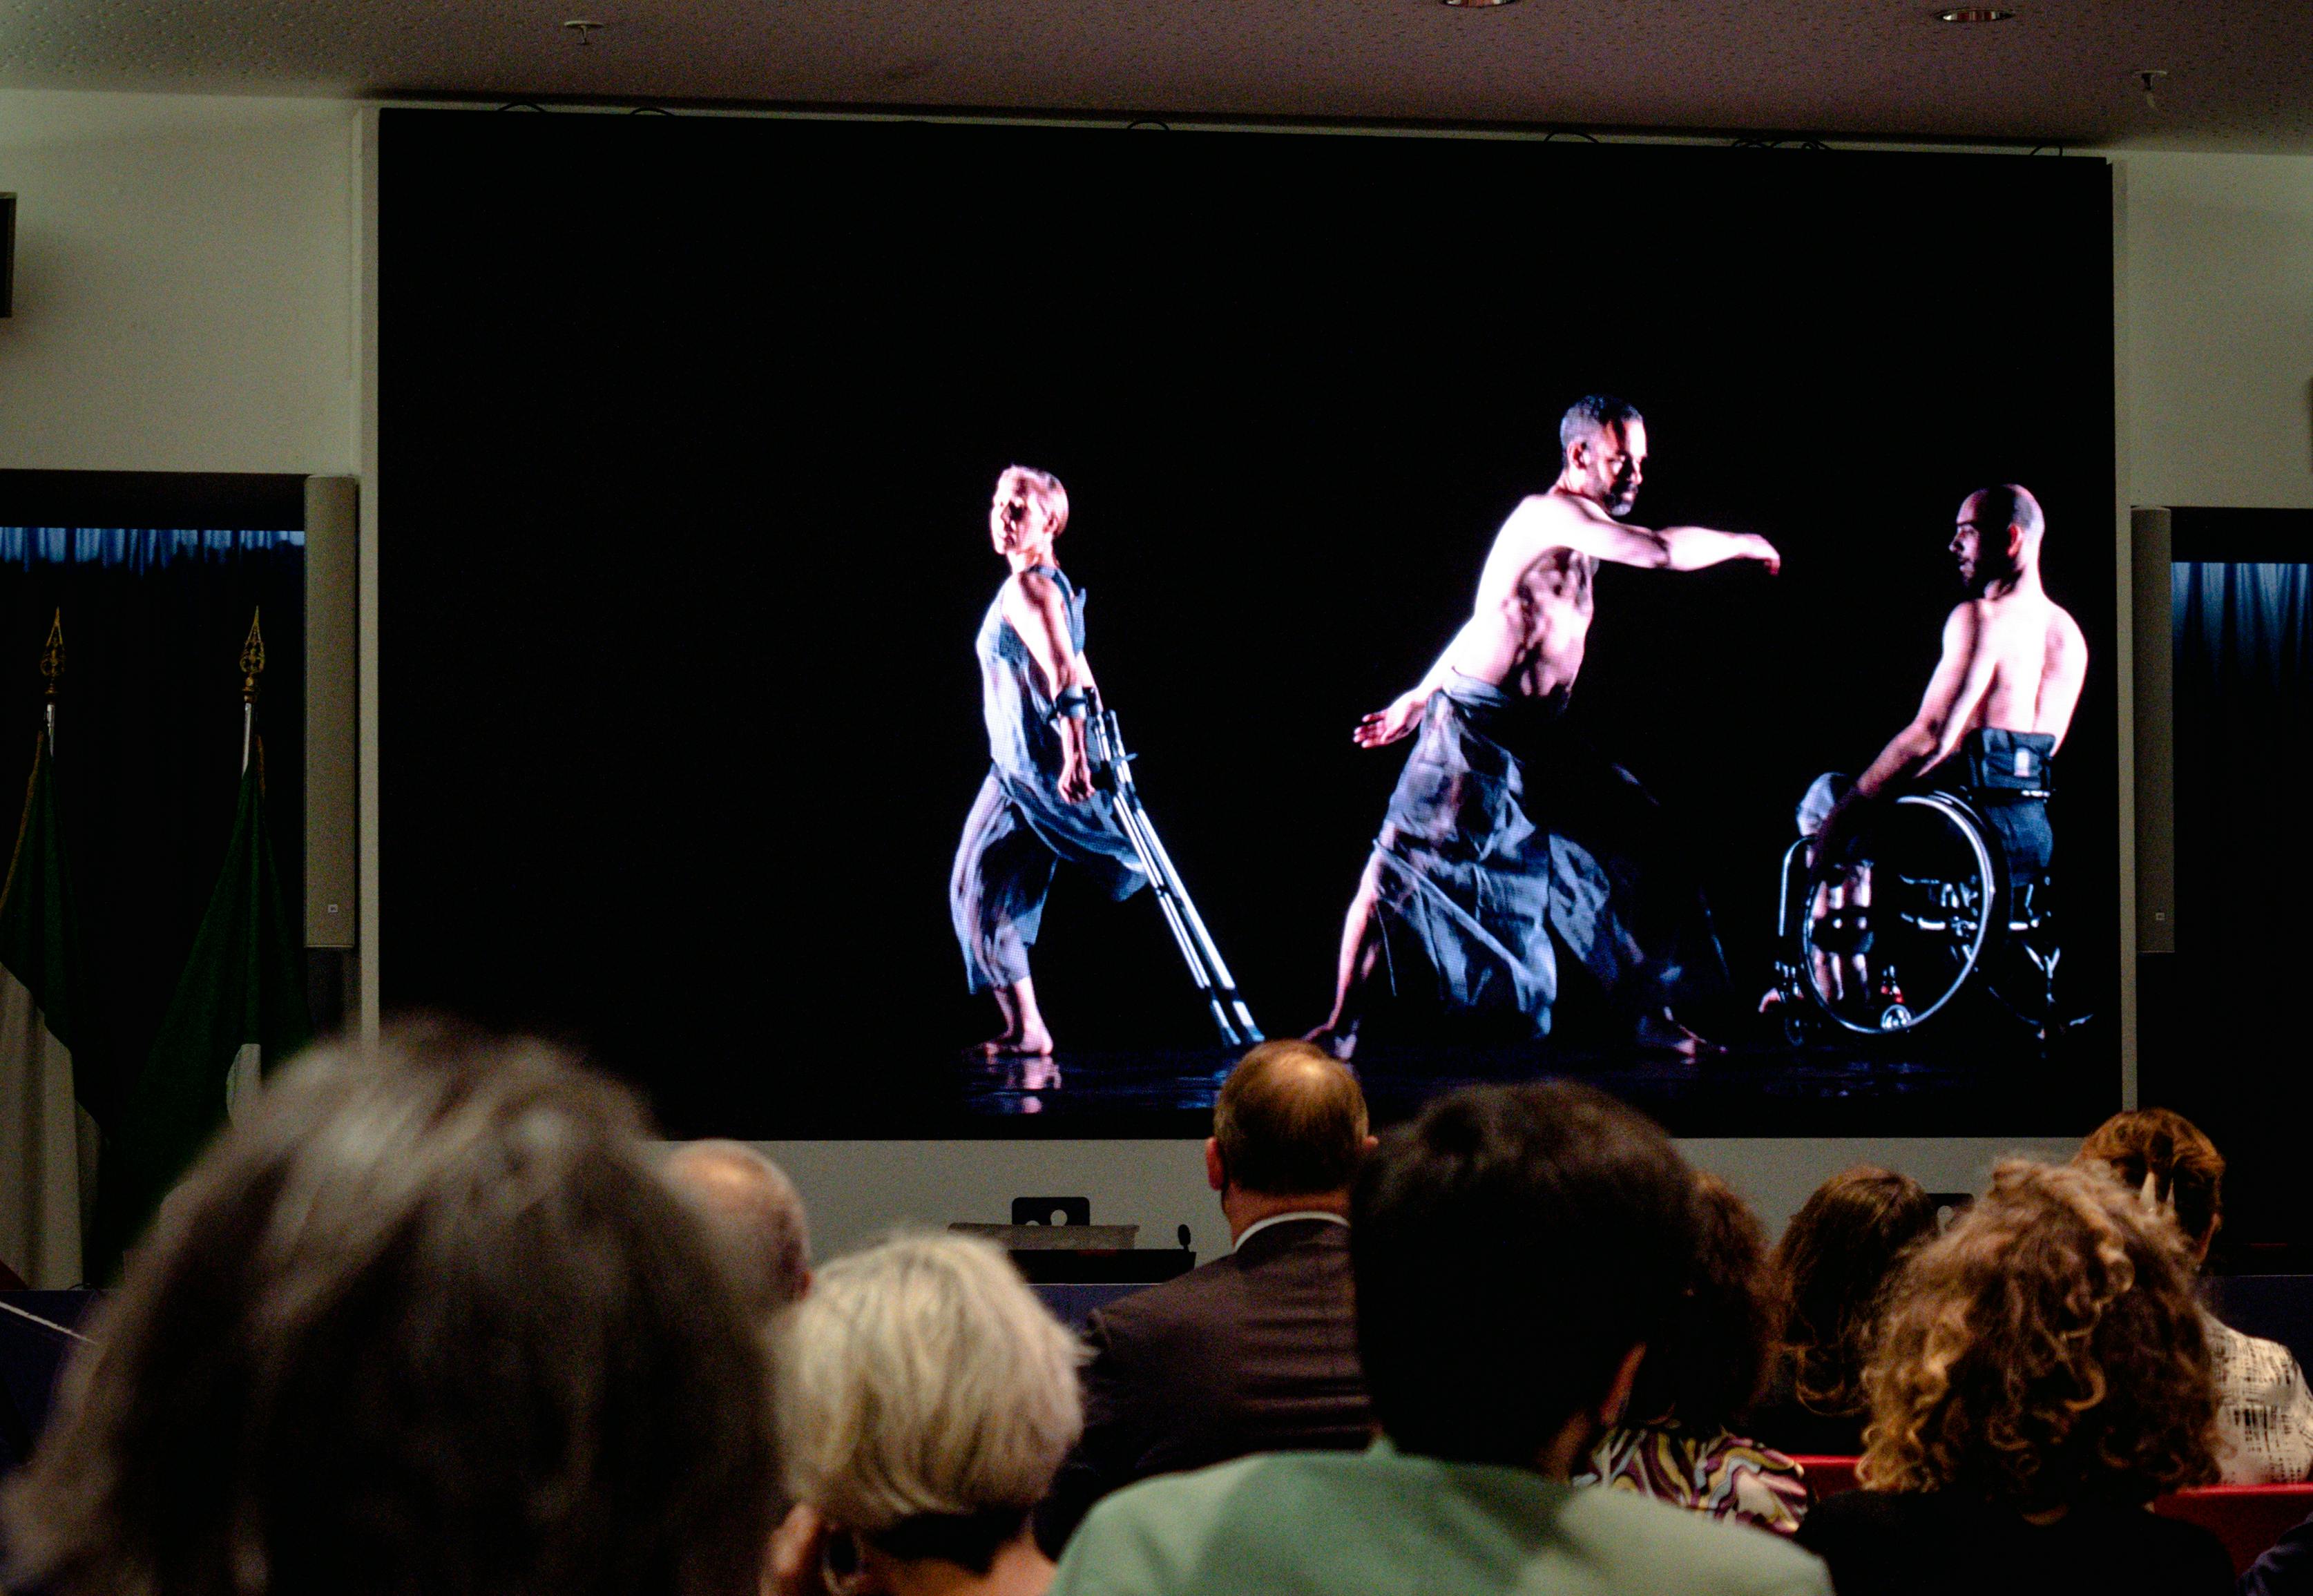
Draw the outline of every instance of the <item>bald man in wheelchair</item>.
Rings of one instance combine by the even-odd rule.
[[[2045,518],[2036,498],[2024,487],[2010,484],[1978,490],[1962,503],[1949,546],[1968,595],[1946,619],[1941,656],[1917,713],[1859,777],[1819,776],[1799,808],[1799,830],[1815,838],[1809,859],[1817,866],[1816,914],[1867,906],[1870,889],[1869,865],[1852,858],[1862,832],[1885,803],[1928,781],[1961,790],[1971,799],[2001,848],[2009,881],[2020,889],[2045,879],[2054,846],[2045,809],[2052,767],[2080,699],[2089,653],[2075,619],[2044,591],[2039,566]],[[1846,974],[1834,960],[1816,971],[1834,989],[1844,984]]]

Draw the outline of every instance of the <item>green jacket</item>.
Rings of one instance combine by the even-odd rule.
[[[1526,1469],[1451,1462],[1396,1453],[1385,1441],[1364,1453],[1292,1453],[1255,1456],[1196,1472],[1149,1479],[1116,1493],[1097,1505],[1067,1546],[1050,1596],[1315,1596],[1318,1592],[1385,1596],[1831,1596],[1824,1565],[1781,1539],[1623,1492],[1553,1483]]]

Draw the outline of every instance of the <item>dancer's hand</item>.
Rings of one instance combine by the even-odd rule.
[[[1764,564],[1770,575],[1778,574],[1781,566],[1780,552],[1765,538],[1754,534],[1743,534],[1742,539],[1745,547],[1740,557]]]
[[[1070,802],[1084,802],[1094,795],[1095,785],[1087,759],[1082,750],[1072,745],[1064,749],[1058,788],[1062,798]]]
[[[1386,707],[1364,716],[1351,733],[1353,740],[1360,748],[1372,749],[1382,747],[1406,737],[1417,726],[1429,698],[1429,693],[1417,689],[1402,696]]]

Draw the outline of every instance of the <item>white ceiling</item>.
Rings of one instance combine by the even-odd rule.
[[[1996,25],[1947,25],[1923,0],[1530,0],[1492,11],[1450,9],[1434,0],[0,0],[0,86],[372,96],[471,96],[1313,118],[1342,118],[2313,151],[2313,0],[2008,0],[2021,14]],[[2150,107],[2132,74],[2147,66],[2167,71]],[[575,17],[608,24],[584,47],[561,24]]]

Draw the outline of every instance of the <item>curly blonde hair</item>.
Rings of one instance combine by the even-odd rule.
[[[1864,1382],[1872,1410],[1858,1477],[1871,1490],[1906,1492],[1962,1488],[2027,1512],[2089,1497],[2138,1504],[2166,1490],[2212,1481],[2215,1396],[2191,1265],[2176,1229],[2110,1178],[2094,1170],[2009,1161],[1996,1168],[1990,1191],[1908,1264],[1898,1282]]]

